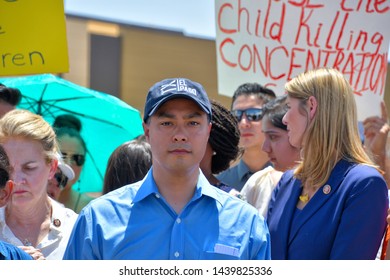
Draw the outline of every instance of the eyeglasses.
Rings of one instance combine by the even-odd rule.
[[[233,110],[232,112],[233,114],[237,119],[239,123],[242,119],[244,112],[248,121],[253,122],[259,121],[262,119],[263,115],[263,109],[259,108],[247,108],[249,109],[241,110]]]
[[[63,189],[66,185],[68,181],[68,178],[60,171],[56,173],[55,173],[54,177],[56,180],[58,184],[58,187],[61,189]]]
[[[62,158],[65,159],[67,158],[70,159],[71,162],[75,162],[77,166],[82,166],[84,164],[85,160],[85,155],[77,154],[71,154],[63,153],[62,151]]]

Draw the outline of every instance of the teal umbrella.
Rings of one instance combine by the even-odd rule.
[[[98,192],[102,191],[103,179],[108,159],[113,150],[124,142],[132,139],[143,133],[142,122],[140,112],[121,100],[111,95],[92,90],[70,82],[66,80],[51,74],[44,74],[40,75],[26,76],[21,77],[0,79],[0,83],[10,87],[18,88],[21,92],[23,96],[18,108],[26,109],[42,116],[52,125],[56,116],[63,114],[73,114],[81,120],[82,124],[81,134],[86,143],[87,149],[86,160],[78,183],[72,186],[82,192]]]

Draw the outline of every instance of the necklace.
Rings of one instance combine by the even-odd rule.
[[[53,209],[50,206],[49,215],[49,220],[43,221],[40,227],[37,239],[40,240],[42,235],[48,234],[50,231],[50,225],[52,224],[57,227],[61,226],[61,221],[58,219],[53,219],[52,214]],[[10,225],[8,226],[14,234],[14,236],[20,240],[23,244],[25,246],[36,246],[29,240],[34,240],[34,237],[31,236],[34,235],[30,232],[35,230],[33,229],[35,228],[31,228],[28,230],[21,230],[27,233],[27,237],[23,238],[24,233],[23,235],[18,229],[19,228],[14,226]],[[6,212],[5,217],[6,215],[6,220],[8,219],[9,215],[10,214]]]
[[[307,203],[309,200],[309,196],[307,192],[306,194],[302,195],[299,196],[299,200],[304,203]]]
[[[23,244],[26,246],[32,246],[33,245],[27,238],[23,240]]]

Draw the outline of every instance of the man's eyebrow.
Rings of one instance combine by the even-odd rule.
[[[201,117],[202,115],[202,113],[198,111],[196,112],[194,112],[187,115],[185,116],[188,118]]]
[[[162,112],[158,112],[156,115],[157,118],[174,118],[174,115],[166,112],[164,111],[160,111]]]
[[[166,112],[163,111],[163,112],[158,113],[157,116],[159,118],[175,118],[177,117],[173,114]],[[202,113],[197,111],[198,112],[194,112],[184,115],[185,120],[186,119],[188,119],[196,117],[197,118],[202,116]]]

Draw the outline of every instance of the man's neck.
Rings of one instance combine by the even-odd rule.
[[[245,150],[245,151],[242,157],[242,159],[244,162],[252,172],[255,172],[261,170],[266,164],[269,160],[267,154],[260,149],[256,149],[252,148]]]
[[[166,200],[170,206],[174,209],[177,214],[180,214],[186,204],[190,201],[194,194],[199,175],[199,167],[195,170],[183,172],[174,173],[170,172],[166,172],[160,173],[154,166],[153,171],[153,176],[156,183],[159,191]]]

